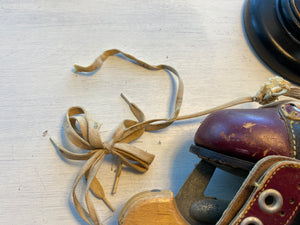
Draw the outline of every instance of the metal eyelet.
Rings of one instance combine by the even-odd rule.
[[[263,225],[263,223],[256,217],[248,217],[246,218],[242,221],[240,225]]]
[[[283,204],[283,200],[282,196],[277,190],[271,189],[267,189],[261,193],[258,199],[259,206],[261,210],[267,213],[272,214],[277,212],[281,209]]]

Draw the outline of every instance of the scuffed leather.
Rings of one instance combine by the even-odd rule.
[[[223,110],[210,114],[203,122],[198,129],[195,135],[195,144],[209,149],[224,154],[255,162],[264,157],[270,155],[278,155],[291,157],[291,149],[290,134],[287,127],[286,122],[280,112],[277,105],[273,107],[269,107],[254,109],[231,109]]]
[[[300,159],[300,112],[299,105],[294,103],[286,103],[288,104],[283,104],[279,109],[280,113],[284,119],[285,121],[289,136],[290,148],[290,156],[294,158]]]

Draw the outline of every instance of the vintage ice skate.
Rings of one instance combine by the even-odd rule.
[[[191,145],[191,151],[199,156],[201,160],[182,187],[174,200],[172,193],[167,191],[147,192],[134,197],[126,206],[120,215],[120,224],[149,224],[215,224],[230,202],[204,196],[204,192],[216,167],[224,169],[239,175],[246,176],[257,160],[269,155],[278,155],[282,157],[298,157],[297,151],[300,147],[298,141],[300,117],[300,111],[296,103],[275,103],[280,95],[300,100],[300,89],[279,77],[273,77],[261,87],[255,95],[240,97],[222,105],[196,113],[185,115],[179,115],[183,97],[183,81],[175,69],[166,65],[153,66],[117,49],[110,49],[101,54],[90,66],[84,67],[75,65],[75,72],[92,72],[99,68],[107,58],[113,55],[120,54],[144,68],[152,70],[166,70],[177,78],[177,93],[172,112],[169,117],[146,120],[143,111],[123,96],[137,120],[128,119],[123,121],[112,136],[110,140],[102,141],[99,130],[102,124],[93,119],[88,111],[81,107],[72,107],[67,111],[63,125],[66,136],[70,142],[82,149],[84,153],[70,150],[59,144],[51,138],[52,142],[64,157],[73,160],[88,160],[78,172],[73,186],[72,195],[75,208],[86,223],[91,224],[102,224],[89,194],[91,190],[95,197],[103,200],[112,210],[114,209],[106,197],[104,190],[96,175],[101,166],[104,157],[109,154],[117,156],[119,161],[113,192],[115,193],[123,166],[131,167],[140,172],[146,172],[154,159],[154,155],[136,147],[131,142],[137,139],[147,131],[156,131],[167,127],[177,121],[189,119],[210,114],[200,127],[195,136],[195,145]],[[265,107],[257,109],[233,109],[221,111],[226,108],[249,102],[257,102]],[[81,202],[76,190],[80,181],[86,179],[86,185],[84,191],[85,197]],[[298,205],[294,212],[284,211],[281,218],[288,218],[284,224],[289,225],[298,209]],[[249,194],[257,189],[248,186],[241,188],[241,192]],[[255,220],[243,220],[242,225],[255,225]],[[249,176],[255,176],[255,182],[259,184],[257,173],[253,172]],[[296,206],[299,202],[296,195],[294,199]],[[266,169],[258,175],[264,176]],[[250,197],[245,195],[245,201]],[[235,209],[240,210],[242,205]],[[281,194],[285,199],[285,193]],[[239,198],[238,203],[242,202]]]
[[[207,224],[226,225],[266,225],[270,224],[277,225],[283,224],[288,225],[298,225],[300,222],[300,215],[299,211],[300,201],[300,161],[282,156],[267,156],[259,161],[253,168],[222,216],[218,207],[223,204],[217,200],[207,197],[203,194],[207,184],[206,182],[213,169],[204,171],[198,170],[202,168],[207,169],[203,159],[197,167],[198,176],[195,176],[195,170],[191,175],[175,199],[171,191],[143,192],[133,197],[124,207],[119,217],[119,225],[154,225],[158,224],[163,225],[181,225],[196,224],[203,225]],[[184,192],[195,183],[201,181],[198,186],[194,186],[189,193]],[[199,198],[201,202],[196,202],[190,205],[185,203]],[[182,194],[186,194],[187,199],[182,198]],[[221,217],[218,221],[215,221],[217,215]],[[211,221],[198,221],[204,218]],[[209,213],[206,216],[204,212]],[[194,179],[190,179],[193,175]]]
[[[163,224],[197,224],[201,225],[210,224],[239,224],[243,225],[282,224],[292,224],[299,207],[300,201],[300,161],[294,158],[299,158],[300,136],[300,109],[297,103],[283,102],[278,103],[255,109],[229,109],[216,112],[209,115],[200,126],[195,135],[195,144],[191,146],[190,151],[203,158],[186,181],[175,198],[175,200],[171,191],[147,192],[139,194],[131,199],[124,208],[119,219],[119,224]],[[216,167],[241,176],[248,176],[238,193],[229,206],[229,201],[215,199],[204,195],[205,190]],[[298,168],[289,175],[273,176],[274,171],[281,170],[287,163],[289,168]],[[146,220],[142,216],[143,222],[138,219],[141,212],[148,216]],[[256,205],[250,202],[254,199],[260,199]],[[282,174],[286,174],[289,169],[282,169]],[[273,223],[270,219],[270,214],[274,219]],[[222,214],[227,207],[227,209],[221,218]],[[272,181],[266,180],[268,177]],[[275,211],[270,210],[275,207]]]
[[[255,109],[232,109],[222,110],[211,114],[206,118],[198,129],[195,135],[195,145],[192,145],[190,150],[201,158],[205,159],[211,163],[221,168],[240,174],[247,174],[249,170],[253,167],[254,163],[266,156],[271,155],[280,155],[300,159],[300,104],[296,102],[276,102],[278,103]]]

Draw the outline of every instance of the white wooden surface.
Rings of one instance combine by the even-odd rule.
[[[236,97],[254,94],[265,80],[274,74],[263,66],[250,49],[243,33],[241,17],[244,0],[200,0],[196,1],[174,0],[157,0],[147,1],[129,0],[75,1],[19,0],[0,0],[0,128],[1,132],[0,171],[0,224],[84,224],[72,206],[70,194],[74,178],[84,162],[76,162],[63,159],[50,143],[50,136],[65,144],[62,132],[62,120],[67,108],[76,105],[86,107],[102,124],[102,136],[107,140],[122,119],[133,118],[127,106],[120,97],[121,92],[143,109],[148,118],[164,117],[170,113],[169,103],[174,99],[174,82],[166,73],[148,71],[118,57],[111,57],[95,75],[87,76],[76,75],[72,71],[72,64],[77,63],[86,65],[92,62],[102,51],[112,48],[117,48],[135,56],[151,64],[167,64],[176,68],[182,76],[185,86],[184,100],[181,115],[203,110],[231,100]],[[117,224],[118,213],[129,198],[139,192],[152,189],[171,189],[176,193],[198,161],[197,157],[188,152],[194,134],[202,118],[183,122],[179,122],[160,132],[147,133],[134,144],[157,156],[146,174],[135,173],[130,170],[123,170],[117,194],[112,197],[111,192],[116,166],[109,156],[98,175],[102,182],[109,198],[117,210],[113,213],[100,201],[94,201],[104,224]],[[210,184],[208,194],[231,199],[243,180],[218,170]]]

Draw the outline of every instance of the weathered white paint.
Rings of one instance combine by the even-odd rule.
[[[121,92],[143,109],[148,118],[163,117],[170,112],[169,102],[172,98],[174,83],[166,73],[148,71],[118,57],[111,57],[99,71],[92,76],[83,76],[72,73],[72,64],[77,63],[85,65],[90,63],[103,51],[110,48],[118,48],[152,64],[168,64],[176,68],[184,79],[185,89],[181,115],[196,112],[222,103],[237,97],[256,93],[260,85],[273,74],[262,65],[250,49],[244,36],[241,19],[243,1],[239,0],[192,1],[176,0],[157,0],[147,1],[129,0],[75,1],[19,0],[0,0],[0,128],[1,132],[0,171],[0,223],[12,225],[55,224],[84,224],[70,203],[70,193],[75,176],[83,162],[72,162],[63,159],[48,141],[50,136],[59,141],[63,141],[61,136],[63,115],[69,107],[76,105],[84,106],[103,124],[102,131],[104,138],[108,138],[119,123],[126,118],[133,118],[127,106],[120,97]],[[115,213],[110,212],[101,201],[94,201],[104,224],[117,224],[118,213],[129,198],[139,192],[151,189],[171,189],[176,193],[198,161],[197,157],[188,152],[195,131],[203,117],[189,121],[176,123],[172,126],[159,132],[145,134],[135,145],[154,153],[156,157],[149,171],[144,174],[135,173],[130,170],[124,170],[120,179],[118,191],[114,197],[110,195],[116,166],[109,158],[98,175],[103,184],[109,199],[117,209]],[[208,194],[231,198],[241,182],[240,179],[221,171],[216,172]]]

